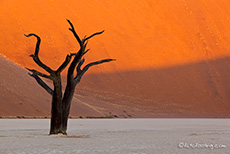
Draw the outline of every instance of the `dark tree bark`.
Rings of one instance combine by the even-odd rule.
[[[41,87],[43,87],[52,97],[51,121],[50,126],[50,134],[62,134],[66,135],[68,120],[70,109],[71,103],[74,93],[76,85],[80,82],[82,77],[89,68],[93,66],[107,62],[113,61],[116,59],[106,59],[90,63],[81,68],[84,62],[83,56],[90,50],[86,49],[88,41],[94,36],[102,34],[104,31],[99,32],[95,33],[88,37],[81,39],[76,32],[72,23],[68,20],[67,20],[70,25],[69,29],[73,34],[77,41],[80,46],[80,50],[76,53],[72,53],[67,55],[65,60],[56,71],[52,69],[46,65],[40,60],[38,55],[39,53],[39,49],[41,42],[41,38],[37,35],[32,33],[24,36],[28,37],[33,36],[37,38],[36,48],[34,54],[30,55],[33,59],[35,63],[46,71],[49,75],[39,72],[33,69],[25,68],[30,71],[29,75],[33,77]],[[61,72],[67,67],[70,62],[70,65],[68,69],[67,78],[67,82],[65,90],[63,96],[62,91]],[[49,79],[53,82],[53,89],[48,86],[40,77],[43,77]],[[74,76],[74,72],[76,69],[76,76]],[[72,56],[73,59],[71,63]]]

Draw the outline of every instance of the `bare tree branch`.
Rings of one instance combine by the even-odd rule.
[[[80,72],[82,71],[81,68],[81,67],[85,61],[84,57],[79,63],[76,69],[78,74]]]
[[[60,73],[64,70],[71,60],[71,59],[73,55],[74,54],[69,54],[67,55],[65,60],[62,64],[57,70],[57,71],[55,72]]]
[[[27,70],[31,72],[35,75],[37,75],[45,78],[50,79],[52,80],[51,76],[44,74],[33,69],[26,68]]]
[[[81,48],[83,48],[83,43],[78,35],[75,30],[73,25],[70,20],[67,19],[68,23],[70,24],[71,28],[69,28],[69,29],[73,34],[77,40],[80,45]]]
[[[77,82],[79,82],[81,78],[88,69],[93,66],[107,62],[116,61],[116,59],[106,59],[102,60],[90,63],[85,66],[82,70],[79,68],[77,69],[81,71],[79,72],[78,72],[76,77],[73,79]],[[81,66],[83,63],[80,65]]]
[[[40,37],[37,35],[32,33],[27,35],[25,34],[23,34],[27,37],[34,36],[37,38],[36,49],[35,47],[35,52],[34,56],[38,56],[39,50],[40,45],[41,41]],[[32,56],[32,55],[31,54],[31,56]]]
[[[30,55],[33,59],[35,62],[36,63],[41,67],[48,72],[52,74],[53,72],[54,74],[54,71],[43,63],[41,62],[38,56],[39,50],[40,45],[41,41],[40,37],[37,35],[32,33],[24,36],[27,36],[25,37],[35,36],[37,39],[36,48],[35,49],[35,53],[31,55]]]
[[[75,56],[69,67],[67,75],[67,82],[73,80],[73,74],[77,64],[80,62],[82,56],[81,52],[78,52]]]
[[[100,32],[97,32],[88,37],[84,39],[83,38],[83,43],[86,43],[84,42],[95,36],[98,35],[102,34],[104,31],[104,30]]]
[[[116,61],[116,59],[104,59],[102,60],[90,63],[85,66],[82,71],[85,72],[92,66],[100,64],[107,62],[114,61]]]
[[[34,77],[38,84],[44,88],[50,95],[53,95],[53,91],[40,77],[34,73],[30,74],[32,73],[27,73],[31,76]]]
[[[84,47],[85,49],[88,43],[88,40],[85,42],[83,38]]]
[[[91,49],[87,49],[83,54],[84,55]]]
[[[70,65],[69,70],[68,68],[67,81],[72,81],[73,79],[73,74],[76,66],[80,61],[82,57],[84,54],[85,47],[87,44],[85,45],[76,32],[73,25],[70,20],[67,19],[68,23],[70,24],[71,28],[68,29],[73,33],[73,34],[77,40],[80,46],[80,50],[76,53],[74,59]]]

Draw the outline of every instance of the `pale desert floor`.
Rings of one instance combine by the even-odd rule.
[[[209,153],[221,154],[230,152],[230,119],[72,119],[69,121],[68,136],[48,136],[49,130],[49,119],[0,119],[0,154],[35,154],[39,153],[50,154],[70,154],[74,153],[91,154],[97,153],[128,154],[164,154]],[[181,148],[178,146],[186,146],[186,143],[194,145],[187,147]],[[222,148],[214,148],[215,144],[223,146]]]

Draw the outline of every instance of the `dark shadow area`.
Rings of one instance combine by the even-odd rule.
[[[138,71],[116,72],[107,74],[103,73],[97,74],[89,74],[85,76],[80,84],[77,88],[76,93],[79,94],[77,97],[95,107],[98,107],[99,110],[107,115],[112,112],[116,115],[126,117],[130,116],[131,117],[201,117],[205,118],[218,117],[230,117],[230,57],[221,58],[221,59],[206,61],[173,67],[169,68],[137,70]],[[73,106],[72,112],[74,115],[74,108]]]
[[[111,73],[85,74],[81,82],[76,88],[75,94],[72,102],[71,113],[71,118],[85,118],[89,117],[94,118],[101,117],[105,118],[116,117],[122,118],[145,117],[153,118],[156,117],[169,118],[173,117],[202,118],[213,118],[217,117],[230,118],[230,57],[223,58],[167,68],[151,69],[147,69],[132,71],[123,71]],[[0,72],[1,76],[0,85],[0,109],[1,113],[0,118],[6,116],[28,116],[32,117],[43,116],[48,118],[50,115],[50,106],[51,98],[46,91],[42,88],[28,75],[26,70],[18,66],[7,60],[1,59],[0,63],[1,67]],[[64,76],[62,81],[65,82]]]

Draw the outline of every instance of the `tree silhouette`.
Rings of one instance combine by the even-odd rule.
[[[80,82],[82,77],[90,67],[107,62],[115,61],[115,59],[105,59],[98,61],[90,63],[81,68],[84,62],[85,61],[83,57],[90,49],[86,49],[88,41],[94,36],[102,34],[104,31],[99,32],[95,33],[88,37],[85,36],[82,40],[76,32],[72,23],[68,20],[67,20],[70,25],[69,29],[77,40],[80,46],[80,50],[76,53],[72,53],[67,55],[65,60],[60,66],[57,70],[53,70],[42,62],[39,58],[39,49],[41,41],[40,37],[37,35],[32,33],[24,36],[29,37],[33,36],[37,38],[36,48],[34,54],[30,55],[33,59],[35,63],[46,71],[49,75],[45,74],[33,69],[25,68],[30,71],[29,75],[33,77],[37,82],[41,86],[52,96],[51,123],[50,130],[50,134],[62,134],[66,135],[68,119],[71,103],[74,93],[76,85]],[[63,96],[62,90],[61,73],[66,67],[70,63],[68,70],[67,77],[67,82],[65,90]],[[48,86],[40,77],[42,77],[51,80],[53,83],[53,89]],[[76,75],[73,74],[76,69]],[[72,56],[74,58],[71,63]]]

